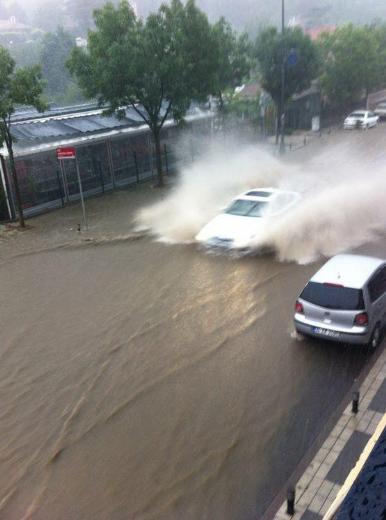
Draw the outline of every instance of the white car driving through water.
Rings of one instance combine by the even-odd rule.
[[[243,252],[248,252],[254,249],[253,245],[258,238],[260,233],[264,232],[269,224],[289,211],[300,201],[301,197],[299,193],[272,188],[256,188],[241,194],[233,200],[223,213],[219,214],[203,227],[196,237],[196,241],[201,245],[209,249],[225,249]]]

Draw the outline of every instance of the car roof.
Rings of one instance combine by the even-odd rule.
[[[335,256],[326,262],[323,266],[311,279],[311,281],[321,283],[330,283],[358,289],[362,288],[374,272],[381,266],[386,263],[386,260],[367,256],[348,254],[342,254]]]
[[[279,194],[284,193],[288,193],[295,194],[295,192],[288,191],[282,190],[276,188],[268,187],[267,188],[263,187],[264,188],[253,188],[243,193],[236,197],[236,199],[241,199],[261,201],[269,201],[275,198]]]

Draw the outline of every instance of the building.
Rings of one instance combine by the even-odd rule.
[[[31,36],[33,29],[29,26],[17,21],[15,17],[11,16],[8,20],[0,19],[0,44],[12,45],[15,41],[19,42],[28,40]]]
[[[320,87],[317,81],[314,81],[310,87],[298,94],[293,95],[288,105],[286,112],[286,126],[293,130],[301,129],[304,130],[310,130],[313,126],[313,118],[321,118],[321,92]]]
[[[156,175],[154,147],[149,129],[139,114],[131,107],[126,109],[124,118],[118,119],[114,116],[104,116],[101,109],[94,105],[84,105],[65,109],[52,109],[40,115],[34,110],[19,111],[12,119],[12,132],[16,140],[14,147],[16,166],[23,207],[26,216],[40,213],[50,208],[60,207],[79,198],[79,188],[74,160],[58,161],[56,157],[56,149],[61,146],[72,146],[76,148],[83,190],[86,196],[92,195],[126,185],[143,181]],[[6,149],[1,149],[0,157],[0,220],[14,219],[16,215],[15,198]],[[177,158],[175,152],[179,131],[172,119],[167,119],[161,136],[163,168],[166,173],[175,170],[177,166]],[[186,123],[193,131],[202,134],[211,130],[212,111],[204,111],[197,107],[192,107],[186,116]]]

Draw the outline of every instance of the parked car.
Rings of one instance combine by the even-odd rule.
[[[376,126],[379,120],[379,116],[374,113],[369,111],[364,110],[362,111],[356,111],[351,113],[344,121],[344,129],[351,129],[360,128],[365,129]]]
[[[299,193],[271,188],[256,188],[248,191],[235,198],[224,212],[218,215],[202,228],[196,237],[196,241],[202,246],[211,249],[223,249],[246,252],[253,250],[253,244],[259,232],[263,231],[269,223],[288,212],[295,205],[300,201],[301,197]]]
[[[297,331],[302,334],[326,339],[338,342],[368,345],[375,350],[381,339],[382,331],[386,323],[386,260],[382,259],[350,254],[344,254],[333,257],[312,277],[300,295],[295,305],[294,325]]]
[[[374,110],[374,114],[378,116],[382,119],[382,118],[386,118],[386,102],[382,102],[378,104],[377,104]]]

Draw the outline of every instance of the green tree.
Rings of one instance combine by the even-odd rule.
[[[321,79],[321,84],[331,106],[345,110],[349,109],[356,102],[363,98],[371,89],[379,84],[381,76],[381,55],[375,31],[365,27],[355,27],[351,24],[337,29],[333,33],[323,33],[318,41],[323,59],[323,69]]]
[[[319,69],[319,58],[317,49],[309,37],[298,27],[285,29],[284,36],[273,26],[262,31],[256,39],[256,54],[263,88],[270,94],[277,108],[277,118],[282,112],[281,102],[282,90],[282,68],[284,63],[285,77],[285,85],[283,95],[284,105],[283,110],[291,97],[309,87],[312,80],[317,76]]]
[[[378,74],[379,72],[378,84],[374,87],[385,88],[386,82],[386,24],[383,20],[378,22],[376,22],[368,27],[369,30],[373,31],[377,43],[378,65]]]
[[[58,27],[54,33],[47,33],[42,40],[40,59],[43,77],[46,83],[45,92],[48,97],[57,101],[61,101],[66,95],[73,81],[66,64],[72,50],[75,46],[74,38],[61,27]]]
[[[249,74],[252,66],[252,47],[247,34],[243,32],[240,36],[234,31],[229,23],[222,17],[213,26],[213,31],[216,44],[216,50],[218,54],[218,65],[215,80],[215,93],[219,96],[221,108],[223,105],[223,94],[225,90],[229,88],[233,89],[240,84],[245,77]]]
[[[17,67],[22,67],[35,65],[40,62],[41,43],[40,39],[36,39],[23,42],[15,43],[8,48],[12,58],[15,62]]]
[[[14,139],[12,135],[11,122],[11,117],[18,105],[29,105],[34,107],[41,112],[45,107],[41,97],[43,86],[39,67],[26,67],[15,70],[15,63],[6,49],[0,46],[0,143],[1,147],[5,143],[8,153],[11,170],[14,186],[20,226],[25,227],[22,204],[15,163],[13,149]]]
[[[172,0],[171,5],[162,5],[158,12],[148,16],[146,22],[136,19],[132,9],[126,0],[122,0],[116,9],[110,2],[94,14],[96,30],[88,33],[88,50],[75,48],[69,61],[69,68],[77,77],[81,87],[87,97],[97,98],[101,106],[108,106],[107,112],[122,115],[122,107],[131,106],[149,127],[152,133],[155,145],[159,186],[163,185],[160,138],[162,128],[169,114],[178,122],[182,120],[190,104],[192,99],[203,100],[213,91],[216,68],[216,58],[214,50],[213,33],[205,14],[196,7],[194,0],[190,0],[184,5],[178,0]]]

